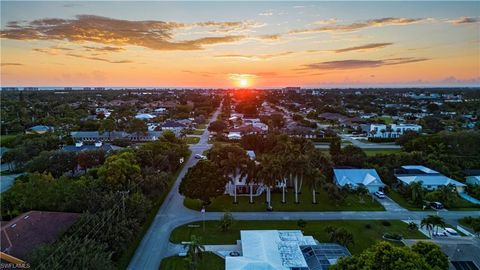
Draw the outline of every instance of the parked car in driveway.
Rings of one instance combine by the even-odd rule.
[[[198,154],[197,155],[196,153],[195,158],[198,159],[206,160],[208,158],[206,156]]]
[[[445,228],[445,230],[448,234],[453,236],[457,236],[459,235],[457,231],[451,228]]]
[[[380,191],[376,191],[374,194],[377,198],[382,199],[384,199],[386,197],[384,193]]]

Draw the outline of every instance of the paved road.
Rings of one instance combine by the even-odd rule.
[[[167,250],[169,250],[169,240],[170,232],[176,227],[183,222],[187,222],[192,221],[198,218],[199,213],[188,209],[183,206],[183,197],[178,192],[179,185],[189,168],[193,167],[198,161],[194,156],[203,152],[212,146],[208,144],[209,134],[208,128],[203,132],[198,143],[190,146],[191,154],[189,158],[179,174],[171,190],[165,199],[149,229],[145,235],[129,265],[128,269],[158,269],[162,258],[165,256]],[[221,105],[211,118],[210,122],[215,120],[220,112]]]
[[[157,270],[163,258],[176,254],[178,251],[178,246],[169,242],[169,237],[173,229],[186,223],[204,220],[217,220],[224,214],[221,212],[206,212],[203,217],[200,212],[185,208],[183,204],[184,197],[178,193],[179,184],[189,168],[195,165],[199,161],[194,158],[194,154],[201,154],[212,146],[208,144],[209,133],[206,129],[198,144],[189,146],[192,154],[182,169],[173,187],[167,196],[163,204],[160,208],[151,226],[145,235],[127,269],[148,269]],[[443,212],[425,211],[408,211],[396,205],[391,204],[386,211],[359,211],[321,212],[240,212],[232,213],[236,220],[296,220],[300,219],[311,220],[380,220],[384,219],[399,220],[419,220],[430,214],[437,214],[443,217],[447,220],[455,220],[467,216],[476,216],[480,215],[480,211],[447,211]],[[214,114],[211,121],[217,118],[220,111],[220,107]]]
[[[366,149],[400,149],[401,147],[400,145],[384,143],[383,144],[375,143],[365,143],[356,139],[354,139],[351,137],[344,134],[339,134],[340,137],[345,140],[349,141],[355,146]]]

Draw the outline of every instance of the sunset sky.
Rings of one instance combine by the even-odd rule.
[[[456,85],[480,85],[480,2],[213,2],[9,2],[1,1],[1,86],[99,86],[204,87],[255,87],[262,88],[291,86],[316,87]]]

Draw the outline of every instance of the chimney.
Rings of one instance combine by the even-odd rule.
[[[81,140],[80,142],[76,142],[75,146],[78,148],[82,147],[83,146],[83,142]]]

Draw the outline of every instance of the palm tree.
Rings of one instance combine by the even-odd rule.
[[[435,215],[429,215],[428,217],[431,221],[431,222],[436,229],[436,233],[438,236],[438,231],[439,227],[444,228],[446,227],[446,224],[443,218],[439,216]]]
[[[409,185],[411,192],[411,198],[413,203],[418,206],[423,203],[424,198],[425,194],[422,184],[421,180],[420,182],[413,182]]]
[[[433,229],[434,224],[431,218],[433,216],[429,215],[421,220],[421,222],[420,227],[423,228],[425,227],[427,230],[431,239],[432,236],[431,233]]]
[[[196,269],[197,267],[198,262],[198,258],[200,258],[202,254],[205,250],[204,246],[200,244],[201,240],[201,238],[196,236],[197,235],[192,235],[189,243],[188,244],[188,253],[187,251],[188,256],[187,260],[191,269]]]
[[[448,186],[443,186],[439,188],[440,193],[440,197],[441,199],[443,204],[447,207],[451,206],[452,201],[453,203],[455,192],[455,187],[452,185],[446,185]]]
[[[259,168],[255,161],[249,160],[247,163],[246,167],[247,175],[247,180],[249,187],[249,203],[253,204],[253,186],[256,182],[257,184]]]
[[[409,230],[413,231],[418,230],[418,225],[414,222],[409,222],[407,226]]]
[[[265,156],[264,159],[261,164],[261,168],[259,172],[259,177],[262,181],[263,183],[266,187],[266,198],[267,208],[271,210],[271,189],[272,187],[275,183],[275,179],[271,172],[272,168],[272,157],[270,156]]]
[[[308,186],[312,191],[312,202],[313,204],[317,204],[316,195],[316,191],[318,186],[323,184],[325,181],[325,175],[322,174],[319,169],[316,168],[312,170],[309,170],[307,174],[305,176],[306,182]]]

